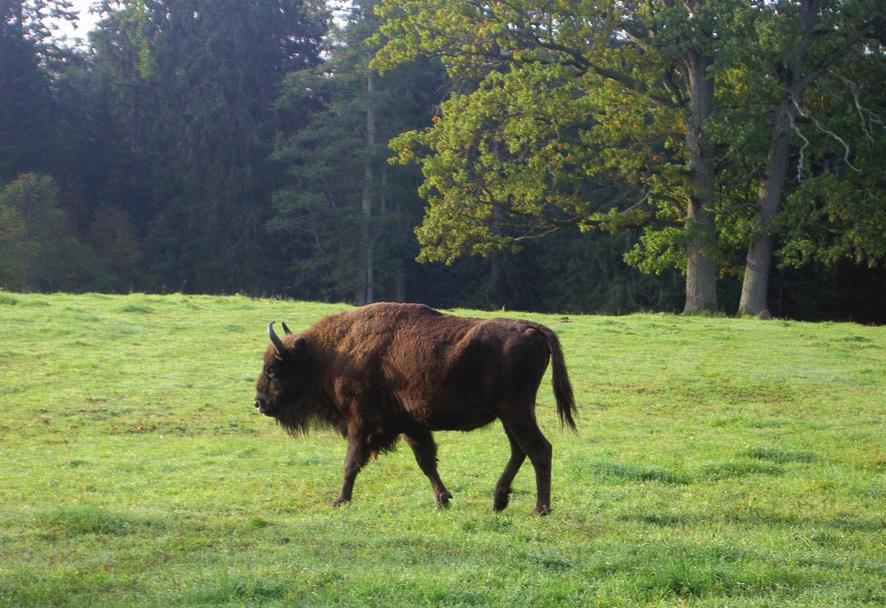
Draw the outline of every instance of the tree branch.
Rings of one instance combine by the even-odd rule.
[[[813,116],[804,110],[792,95],[791,100],[798,114],[812,121],[816,128],[823,133],[827,134],[842,145],[844,149],[844,162],[856,173],[862,172],[853,165],[849,159],[851,153],[851,149],[848,143],[838,135],[825,127]],[[798,132],[798,129],[794,128],[795,132]],[[804,139],[808,143],[804,136]]]
[[[844,83],[849,90],[851,94],[855,108],[860,120],[862,130],[865,136],[872,144],[875,141],[871,127],[874,123],[884,127],[884,121],[880,116],[868,108],[864,107],[860,100],[859,94],[862,87],[840,73],[836,70],[831,70],[831,73]]]
[[[794,116],[791,112],[789,116],[791,128],[804,142],[800,149],[799,153],[800,157],[798,162],[797,175],[798,182],[801,182],[803,178],[802,171],[803,173],[804,156],[806,148],[810,145],[810,141],[805,136],[796,124]]]

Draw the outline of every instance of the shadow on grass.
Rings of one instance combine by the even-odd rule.
[[[181,601],[186,605],[207,605],[216,606],[224,604],[253,605],[269,601],[286,599],[292,592],[292,585],[277,581],[270,580],[253,576],[238,576],[221,573],[218,577],[196,584],[182,596]]]
[[[629,587],[624,591],[635,605],[658,601],[670,606],[675,599],[684,602],[716,597],[750,597],[775,594],[782,597],[794,596],[807,589],[815,574],[801,571],[791,565],[782,563],[762,552],[717,544],[675,542],[665,545],[646,545],[641,547],[625,542],[616,542],[608,544],[588,566],[589,578],[598,580],[621,576],[630,571]]]
[[[841,517],[824,518],[816,517],[806,517],[792,513],[781,513],[758,510],[745,511],[728,513],[724,516],[727,522],[744,525],[772,527],[776,526],[815,529],[823,528],[851,532],[857,531],[864,532],[882,532],[886,527],[886,521],[882,518],[867,520],[855,518]]]
[[[615,463],[590,463],[590,469],[593,474],[598,477],[636,482],[658,482],[668,484],[687,484],[693,480],[685,474],[673,472],[662,469]]]
[[[734,565],[696,560],[686,558],[673,560],[664,563],[654,571],[644,573],[638,580],[639,591],[648,599],[664,599],[675,598],[685,601],[714,596],[736,597],[778,592],[788,596],[805,585],[808,577],[801,573],[771,564],[738,564]]]
[[[621,521],[633,521],[661,527],[674,527],[690,525],[696,521],[693,518],[684,514],[668,514],[650,513],[648,514],[632,514],[622,515],[617,518]]]
[[[110,512],[94,506],[87,505],[55,509],[38,513],[36,520],[47,536],[54,536],[58,535],[70,537],[91,534],[98,535],[121,536],[144,531],[148,529],[160,529],[166,525],[159,519],[136,517]]]
[[[111,574],[102,570],[83,571],[77,568],[66,568],[58,570],[39,571],[22,571],[0,575],[0,606],[45,606],[49,607],[74,606],[99,606],[106,602],[109,594],[138,593],[138,586],[129,578],[116,578]]]
[[[575,561],[565,556],[549,553],[538,553],[526,555],[525,559],[530,562],[546,570],[556,572],[564,572],[573,568],[576,566]]]
[[[787,450],[777,447],[753,447],[740,454],[740,455],[758,460],[763,460],[782,464],[791,463],[812,463],[818,461],[819,457],[815,453],[803,451],[793,451]]]
[[[756,463],[738,462],[727,462],[723,463],[705,466],[696,480],[703,481],[714,481],[726,479],[743,477],[751,475],[766,475],[775,476],[782,475],[784,471],[781,467]]]
[[[852,532],[882,532],[886,527],[886,523],[882,519],[870,520],[847,518],[827,518],[805,517],[790,513],[781,513],[758,510],[739,511],[704,514],[706,515],[679,513],[629,513],[618,516],[618,520],[635,522],[662,527],[702,526],[709,524],[718,525],[724,523],[745,526],[771,528],[782,527],[806,529],[812,531],[818,530],[810,538],[813,542],[819,537],[835,545],[839,543],[837,538],[825,530]]]
[[[153,313],[153,309],[147,306],[142,306],[133,304],[129,304],[120,308],[119,311],[124,313],[145,314],[149,314]]]
[[[600,478],[630,482],[655,482],[676,485],[681,485],[699,482],[708,482],[753,475],[763,475],[778,476],[784,473],[783,468],[770,464],[736,461],[707,465],[697,472],[693,473],[673,471],[655,467],[647,467],[610,462],[598,463],[591,463],[589,467],[593,475]]]

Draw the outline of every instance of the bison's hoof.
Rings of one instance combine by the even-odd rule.
[[[493,497],[494,501],[493,507],[495,511],[501,511],[508,507],[509,502],[509,498],[512,491],[510,488],[503,490],[496,490]]]
[[[552,511],[551,507],[547,505],[538,505],[531,515],[544,516],[549,515]]]
[[[350,501],[350,499],[349,498],[345,498],[339,497],[332,503],[332,507],[338,507],[343,505],[347,505]]]
[[[439,507],[447,508],[449,506],[449,502],[454,496],[448,491],[444,491],[437,496],[437,503]]]

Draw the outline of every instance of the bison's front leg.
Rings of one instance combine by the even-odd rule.
[[[341,490],[337,499],[333,502],[333,506],[336,507],[351,500],[355,479],[360,470],[366,463],[369,457],[369,451],[366,447],[366,443],[360,437],[349,435],[348,444],[344,467],[344,478]]]
[[[445,487],[437,471],[436,445],[431,432],[426,429],[415,429],[404,435],[413,452],[419,466],[431,482],[437,504],[443,507],[447,507],[452,495]]]

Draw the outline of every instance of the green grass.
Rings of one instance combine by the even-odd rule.
[[[534,479],[528,463],[517,478],[510,508],[499,515],[491,511],[491,489],[508,456],[507,442],[498,424],[470,433],[438,433],[441,475],[456,497],[450,510],[437,510],[428,484],[405,446],[371,463],[358,479],[353,504],[335,511],[329,506],[338,488],[345,443],[328,431],[293,440],[253,409],[253,383],[266,342],[265,325],[272,318],[300,328],[345,306],[224,297],[0,294],[0,605],[5,606],[665,606],[879,606],[884,604],[884,414],[886,402],[886,329],[845,324],[643,315],[625,317],[525,315],[555,328],[561,337],[579,405],[579,434],[559,430],[547,378],[540,393],[539,421],[554,446],[554,514],[546,519],[528,516],[534,505]]]

